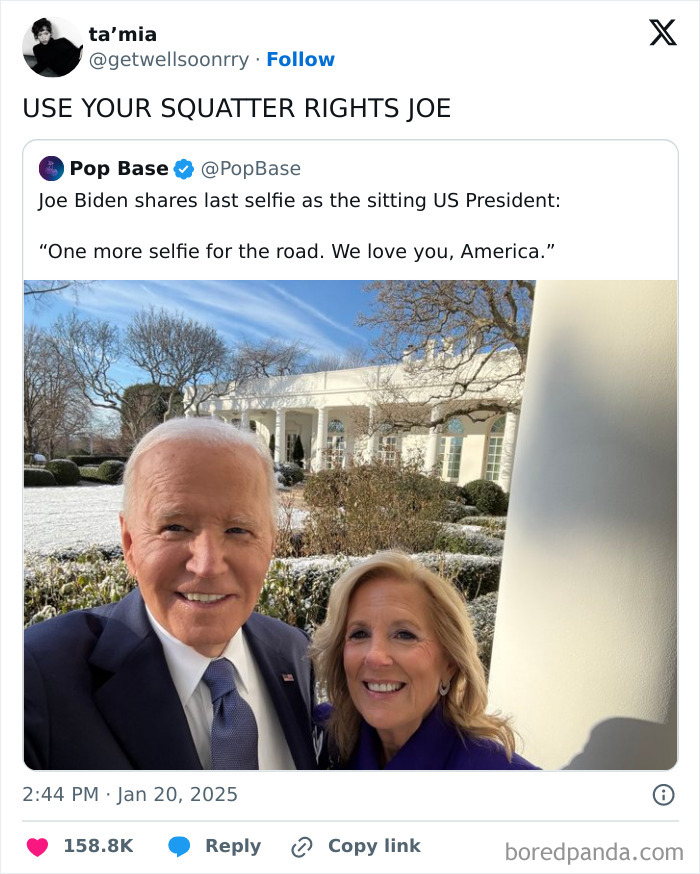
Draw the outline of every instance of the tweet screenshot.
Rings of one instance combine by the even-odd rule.
[[[698,507],[700,3],[696,0],[198,0],[0,1],[0,280],[0,874],[170,874],[174,872],[293,874],[544,874],[700,874]]]

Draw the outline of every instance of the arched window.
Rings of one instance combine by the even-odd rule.
[[[346,444],[344,423],[340,420],[336,418],[329,421],[327,430],[326,447],[326,467],[331,468],[343,463],[345,455]]]
[[[498,481],[500,474],[506,417],[504,415],[497,418],[493,423],[490,431],[487,452],[485,479],[493,481]]]

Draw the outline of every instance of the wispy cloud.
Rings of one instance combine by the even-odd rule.
[[[314,302],[305,299],[287,289],[282,283],[265,281],[116,281],[104,280],[82,293],[77,304],[67,298],[57,300],[51,310],[42,315],[41,324],[49,325],[58,314],[67,312],[75,306],[83,316],[107,320],[123,330],[135,313],[145,307],[163,308],[183,312],[187,317],[215,326],[231,345],[244,338],[252,341],[274,337],[289,341],[300,341],[318,354],[341,355],[349,338],[356,342],[363,342],[364,336],[344,322],[325,313],[318,303],[332,293],[338,294],[344,283],[333,283],[334,292],[330,292],[323,282],[310,282],[305,285]],[[349,283],[346,297],[350,299],[353,292]]]
[[[270,286],[279,295],[284,299],[293,303],[295,307],[299,307],[320,321],[323,322],[348,335],[358,342],[364,339],[359,333],[340,323],[330,318],[324,313],[297,296],[293,295],[281,286],[270,282]]]

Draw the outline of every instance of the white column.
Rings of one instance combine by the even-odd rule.
[[[241,430],[249,430],[250,426],[250,412],[248,408],[243,408],[240,412],[240,426]]]
[[[515,472],[512,481],[490,682],[490,707],[512,715],[528,759],[546,768],[662,770],[676,763],[676,283],[668,281],[537,282]]]
[[[519,420],[518,414],[510,412],[506,414],[504,434],[502,448],[500,469],[498,483],[504,491],[510,492],[513,463]]]
[[[346,468],[354,457],[355,451],[355,438],[353,434],[348,434],[346,431],[345,440],[345,450],[342,463],[343,468]]]
[[[327,429],[327,410],[324,408],[319,408],[318,410],[315,446],[315,454],[312,463],[312,469],[317,472],[323,468],[323,464],[324,452],[326,447]]]
[[[285,460],[286,456],[286,445],[285,447],[286,431],[285,423],[286,417],[286,410],[279,408],[275,412],[276,416],[275,425],[275,438],[274,461],[278,463]]]
[[[373,460],[377,457],[379,435],[377,431],[378,409],[374,406],[369,406],[369,431],[367,443],[367,460],[371,462]]]
[[[431,411],[431,423],[429,431],[425,456],[424,467],[425,472],[429,474],[433,472],[437,463],[439,434],[437,425],[433,424],[440,418],[441,412],[439,406],[435,406]]]

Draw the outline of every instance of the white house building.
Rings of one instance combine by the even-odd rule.
[[[200,411],[244,427],[253,427],[268,443],[274,435],[274,461],[292,461],[297,437],[301,441],[306,469],[317,470],[353,459],[359,463],[375,458],[391,462],[400,457],[420,460],[426,472],[437,469],[442,479],[462,485],[479,477],[496,481],[507,491],[510,485],[511,464],[517,431],[517,412],[498,414],[488,412],[449,416],[457,401],[450,397],[455,373],[439,367],[447,355],[459,363],[447,347],[416,362],[408,353],[401,364],[365,367],[250,380],[225,395],[200,405]],[[469,368],[479,368],[479,379],[469,397],[492,407],[498,402],[515,409],[519,407],[522,379],[504,376],[511,361],[508,353],[500,353],[485,361],[489,356],[475,356]],[[422,423],[408,428],[395,428],[390,413],[392,403],[412,412],[411,418]],[[429,424],[444,418],[443,424]]]

